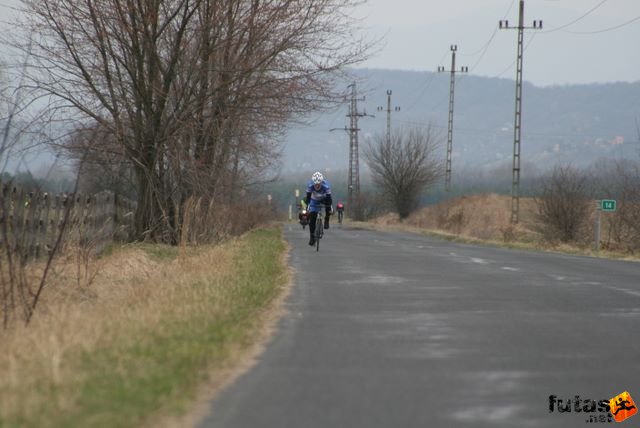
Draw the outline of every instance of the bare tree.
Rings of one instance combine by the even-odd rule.
[[[175,214],[189,196],[233,192],[250,167],[273,155],[272,146],[263,144],[281,131],[288,120],[338,98],[331,90],[335,79],[345,67],[365,59],[369,47],[353,37],[354,21],[347,13],[360,0],[125,0],[21,0],[28,19],[18,23],[16,30],[25,29],[34,34],[34,62],[27,72],[32,85],[57,102],[50,108],[61,116],[73,116],[87,127],[96,126],[110,132],[134,170],[138,197],[136,228],[138,236],[176,242],[181,220]],[[25,41],[15,40],[13,46],[24,47]]]
[[[371,143],[365,147],[364,156],[371,171],[374,183],[381,191],[386,201],[390,203],[398,213],[401,219],[406,218],[418,205],[421,195],[443,175],[443,165],[441,160],[436,157],[436,149],[441,146],[441,141],[434,133],[433,128],[429,127],[425,130],[419,129],[414,129],[392,133],[390,139],[382,135],[376,135]]]
[[[589,217],[593,203],[592,192],[589,181],[589,175],[585,172],[568,165],[555,166],[547,175],[540,177],[538,188],[538,195],[534,198],[537,208],[537,218],[541,223],[541,231],[546,240],[550,241],[559,240],[563,242],[575,241],[578,237],[581,229],[586,223]]]
[[[59,150],[74,161],[80,174],[79,185],[79,191],[84,194],[95,194],[106,190],[133,200],[136,200],[136,193],[134,169],[130,161],[125,155],[123,147],[116,142],[113,135],[107,130],[94,127],[78,128],[68,136]],[[79,168],[81,161],[83,166]]]

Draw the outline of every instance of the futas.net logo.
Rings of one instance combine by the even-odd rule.
[[[610,405],[612,414],[616,422],[621,422],[636,414],[638,411],[637,407],[634,402],[629,393],[625,391],[617,396],[610,400]]]
[[[636,414],[638,410],[629,392],[626,391],[610,399],[597,400],[589,399],[583,399],[578,395],[568,399],[559,398],[555,395],[549,395],[549,413],[561,413],[566,414],[570,413],[584,415],[586,423],[601,423],[622,422]]]

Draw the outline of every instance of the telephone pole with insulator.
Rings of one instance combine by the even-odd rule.
[[[386,91],[387,97],[387,106],[386,110],[387,114],[387,118],[386,139],[387,143],[390,143],[391,137],[391,114],[392,110],[391,105],[391,97],[392,93],[391,89]],[[398,106],[395,106],[393,111],[398,112],[402,109]],[[383,112],[385,107],[378,106],[377,111]]]
[[[448,129],[447,152],[446,164],[445,185],[446,191],[449,191],[451,186],[452,162],[452,152],[454,105],[455,81],[455,74],[458,72],[468,73],[468,67],[461,67],[456,70],[456,57],[457,45],[451,45],[450,49],[452,53],[451,68],[448,70],[441,66],[438,67],[438,72],[450,72],[450,89],[449,106]]]
[[[535,30],[541,30],[543,25],[541,20],[533,20],[533,26],[524,26],[524,0],[519,0],[519,18],[517,27],[510,27],[508,20],[499,20],[499,29],[513,29],[518,30],[517,63],[516,80],[515,113],[514,136],[512,195],[511,223],[516,224],[519,220],[519,197],[520,175],[520,158],[522,106],[522,85],[523,63],[523,46],[524,30],[534,29]]]

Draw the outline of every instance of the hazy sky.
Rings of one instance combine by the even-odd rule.
[[[498,20],[508,19],[511,25],[517,25],[519,0],[369,0],[355,12],[360,17],[369,37],[384,37],[379,52],[366,62],[362,67],[425,71],[435,71],[439,65],[450,67],[450,44],[458,45],[457,65],[469,67],[470,73],[484,76],[514,78],[517,40],[517,30],[498,30]],[[525,33],[524,79],[537,85],[623,81],[640,81],[640,0],[525,0],[525,24],[531,26],[533,20],[543,20],[544,30],[530,30]],[[10,14],[7,6],[17,5],[19,0],[0,0],[0,21]]]
[[[450,45],[458,44],[457,65],[469,66],[470,73],[484,76],[515,78],[515,63],[517,52],[517,30],[498,30],[498,20],[507,19],[512,26],[517,25],[519,0],[369,0],[358,12],[371,36],[385,36],[380,52],[362,65],[366,67],[424,71],[435,71],[438,65],[449,67],[451,62]],[[539,85],[625,81],[640,81],[640,0],[525,0],[525,25],[531,26],[534,20],[543,20],[543,30],[530,30],[525,33],[524,80]]]

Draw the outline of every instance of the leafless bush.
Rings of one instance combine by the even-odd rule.
[[[446,206],[438,212],[436,222],[438,228],[452,232],[452,233],[461,234],[463,229],[469,223],[469,217],[467,213],[465,213],[464,207],[453,208]]]
[[[614,199],[618,202],[616,212],[603,214],[601,217],[603,226],[602,247],[613,250],[621,250],[634,253],[640,248],[640,164],[631,160],[621,161],[601,161],[594,165],[594,173],[597,177],[599,199]]]
[[[405,219],[418,205],[422,193],[431,185],[443,175],[443,165],[435,153],[440,144],[431,127],[426,130],[417,129],[392,133],[389,139],[380,134],[374,137],[374,141],[366,146],[364,153],[365,159],[371,170],[373,181],[380,190],[385,199],[397,212],[401,219]]]
[[[625,247],[627,251],[634,252],[640,250],[640,168],[637,164],[631,167],[620,171],[622,181],[620,191],[619,201],[617,212],[613,215],[613,220],[617,222],[617,227],[614,228],[619,243]]]
[[[223,203],[204,198],[189,198],[183,206],[183,222],[180,241],[181,245],[192,245],[217,243],[231,236],[237,236],[261,224],[272,221],[275,214],[272,207],[266,204],[260,204],[245,202]]]
[[[557,166],[548,174],[539,179],[538,190],[538,195],[534,197],[537,209],[536,218],[540,222],[539,227],[544,239],[551,242],[555,241],[568,242],[577,241],[581,230],[586,224],[593,206],[592,191],[589,185],[589,177],[587,173],[570,166]]]
[[[353,198],[353,207],[345,207],[345,212],[348,212],[349,219],[350,218],[357,221],[366,221],[383,213],[388,209],[386,206],[386,202],[380,195],[372,193],[368,191],[361,191],[359,195]]]

